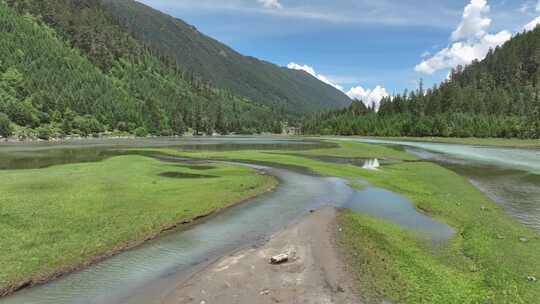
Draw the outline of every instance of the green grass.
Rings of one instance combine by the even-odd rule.
[[[410,232],[387,222],[351,212],[343,213],[339,219],[343,231],[338,239],[358,280],[361,291],[369,300],[389,299],[396,303],[536,303],[540,296],[540,284],[527,281],[528,276],[540,277],[540,238],[538,234],[513,220],[464,178],[433,163],[421,162],[404,162],[383,167],[380,171],[365,170],[351,165],[327,163],[304,157],[300,154],[348,157],[383,157],[401,160],[415,159],[403,152],[379,145],[339,142],[339,148],[313,150],[289,154],[285,151],[184,152],[171,149],[145,149],[155,152],[186,157],[254,161],[307,168],[321,175],[342,177],[351,181],[352,187],[359,187],[354,181],[360,179],[403,195],[410,199],[419,210],[452,226],[456,232],[455,237],[445,246],[433,246]],[[214,169],[201,171],[159,162],[140,156],[125,156],[98,163],[72,165],[25,171],[3,171],[0,180],[0,190],[4,195],[0,202],[0,233],[8,238],[0,240],[2,251],[0,262],[2,282],[31,275],[37,271],[44,272],[81,261],[80,255],[90,257],[133,238],[143,237],[165,225],[227,204],[258,193],[274,183],[271,178],[252,174],[248,169],[222,165]],[[222,178],[177,180],[158,177],[159,173],[171,171],[218,176]],[[526,243],[519,238],[528,238]]]
[[[355,214],[347,214],[342,217],[342,224],[348,232],[342,240],[343,246],[353,253],[362,246],[359,256],[349,255],[355,270],[362,282],[369,281],[375,295],[384,295],[399,303],[484,303],[487,299],[493,303],[534,303],[540,296],[540,285],[526,281],[528,276],[540,276],[540,242],[538,234],[512,220],[494,203],[462,177],[431,163],[408,163],[389,167],[370,179],[372,183],[402,194],[411,199],[419,209],[435,218],[447,222],[457,230],[456,235],[449,245],[441,249],[429,248],[404,231],[386,223]],[[530,242],[520,242],[521,237],[529,238]],[[396,277],[401,287],[396,290]],[[361,265],[376,265],[370,269]]]
[[[408,161],[419,160],[419,158],[413,155],[393,148],[388,146],[380,145],[368,145],[354,142],[334,141],[329,141],[340,146],[336,148],[320,149],[300,151],[296,154],[302,155],[317,156],[329,156],[355,158],[372,158],[402,160]]]
[[[1,171],[0,178],[0,249],[0,289],[31,278],[39,278],[60,270],[73,268],[93,258],[153,236],[166,228],[225,207],[266,191],[276,185],[275,178],[258,174],[245,167],[220,164],[206,170],[194,170],[174,164],[162,162],[142,156],[121,156],[100,162],[55,166],[45,169]],[[175,178],[159,176],[168,172],[202,175],[207,176],[202,178]]]
[[[343,227],[339,237],[339,245],[346,249],[348,262],[362,287],[361,291],[364,298],[368,299],[369,303],[384,299],[391,299],[396,303],[483,303],[486,296],[486,290],[482,288],[481,275],[460,270],[442,263],[425,248],[414,236],[407,233],[395,225],[367,216],[348,211],[341,214],[339,218],[339,224]]]
[[[388,298],[398,303],[534,303],[540,298],[540,284],[527,281],[528,276],[540,277],[540,239],[538,234],[513,220],[476,188],[464,178],[433,163],[421,162],[406,162],[385,167],[379,171],[364,170],[351,165],[325,163],[295,155],[271,152],[254,151],[189,153],[170,150],[160,150],[164,153],[191,157],[237,159],[248,161],[260,161],[305,167],[322,175],[341,177],[352,180],[362,178],[374,185],[402,194],[411,200],[418,209],[434,218],[449,224],[456,230],[456,235],[445,247],[434,247],[424,243],[408,232],[396,226],[358,214],[348,213],[340,219],[347,234],[340,240],[349,255],[352,267],[360,280],[360,286],[368,288],[365,294],[378,298]],[[366,149],[353,154],[368,157],[378,157],[389,148],[357,143],[353,146],[343,143],[339,144],[347,149]],[[332,155],[331,149],[309,151],[313,155]],[[394,159],[407,159],[403,152],[395,151]],[[336,149],[335,156],[345,156]],[[524,236],[529,242],[520,242]]]
[[[495,146],[503,147],[520,148],[532,148],[536,149],[540,148],[540,140],[530,139],[520,139],[514,138],[510,139],[500,138],[455,138],[433,137],[372,137],[375,139],[393,140],[408,141],[431,142],[436,143],[444,143],[461,144],[472,145]]]

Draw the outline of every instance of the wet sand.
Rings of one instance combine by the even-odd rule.
[[[332,303],[361,303],[360,298],[355,292],[353,281],[347,271],[334,242],[334,235],[339,232],[336,222],[337,209],[333,208],[324,208],[307,216],[300,222],[291,226],[274,236],[263,246],[244,250],[223,258],[178,285],[175,290],[163,298],[162,303],[171,304],[214,304],[293,303],[311,303],[315,304]],[[280,265],[270,265],[270,257],[286,252],[290,257],[289,261]]]

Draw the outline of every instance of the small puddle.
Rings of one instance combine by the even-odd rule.
[[[422,238],[437,243],[444,243],[450,239],[455,233],[451,227],[432,218],[418,211],[409,200],[398,194],[379,188],[369,186],[363,190],[353,192],[352,197],[343,207],[348,208],[359,213],[363,213],[385,220],[392,222],[408,229],[414,232]]]
[[[159,176],[168,178],[185,179],[195,179],[214,178],[218,178],[218,176],[206,175],[198,174],[194,174],[182,172],[164,172],[159,174]]]
[[[209,170],[215,169],[217,167],[206,165],[178,165],[178,167],[184,168],[192,170],[204,171]]]

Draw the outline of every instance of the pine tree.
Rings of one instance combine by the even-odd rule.
[[[223,109],[222,104],[221,102],[218,102],[218,106],[217,110],[215,128],[216,130],[219,134],[224,135],[228,134],[228,132],[226,124],[224,117]]]
[[[193,111],[192,126],[194,133],[195,136],[199,136],[204,127],[203,122],[202,112],[200,104],[195,104],[194,107]]]
[[[172,122],[172,129],[175,135],[177,135],[182,136],[185,132],[185,125],[183,117],[183,114],[181,110],[180,103],[178,103],[173,115]]]

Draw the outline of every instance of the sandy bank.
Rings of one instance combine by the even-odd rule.
[[[361,303],[354,291],[352,281],[347,273],[334,244],[334,235],[338,228],[335,222],[337,210],[330,208],[325,208],[309,215],[300,222],[273,236],[270,241],[260,248],[248,249],[223,258],[196,275],[179,284],[175,290],[163,299],[163,303],[170,304],[178,303],[218,304],[290,303]],[[291,257],[289,262],[279,265],[269,265],[270,257],[282,253],[288,253]]]

